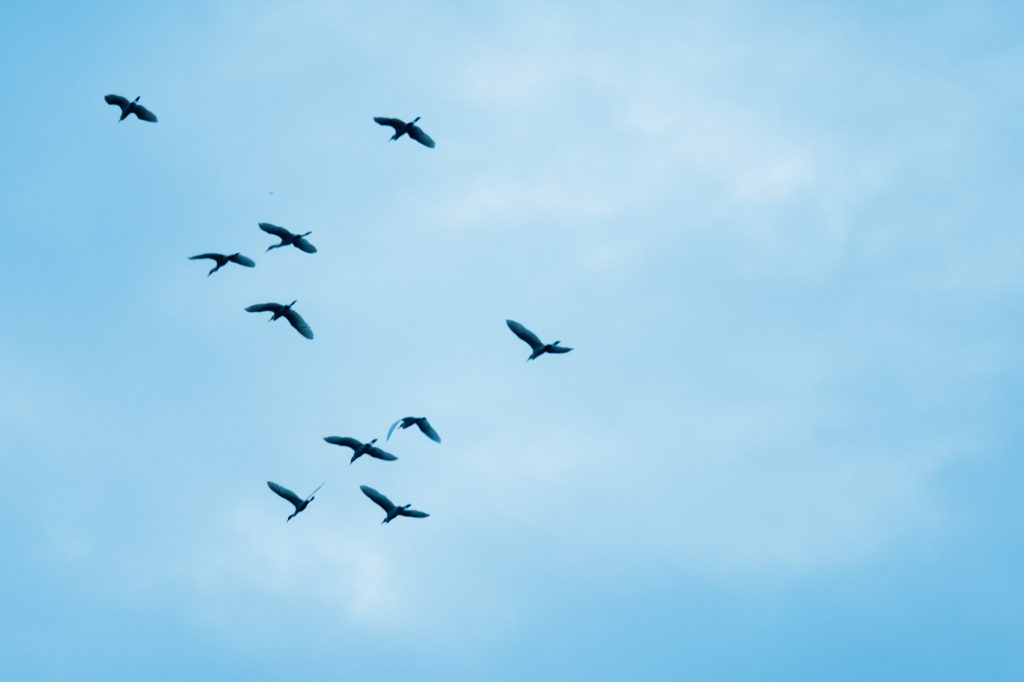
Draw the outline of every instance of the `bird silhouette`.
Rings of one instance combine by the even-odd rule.
[[[286,522],[291,520],[295,516],[304,510],[314,498],[315,493],[325,484],[323,482],[305,499],[300,498],[291,490],[271,481],[267,481],[268,487],[275,493],[294,505],[295,510],[286,520]]]
[[[272,317],[267,321],[274,321],[281,317],[285,317],[294,329],[303,336],[308,339],[313,339],[314,335],[312,330],[302,317],[291,308],[298,300],[293,300],[291,304],[285,305],[273,302],[263,303],[251,305],[245,308],[245,310],[252,313],[263,312],[273,312]]]
[[[541,355],[545,353],[566,353],[574,349],[568,347],[560,346],[560,341],[556,341],[551,344],[544,344],[534,333],[518,322],[513,320],[507,319],[506,324],[513,333],[531,347],[532,352],[527,361],[533,360]]]
[[[328,443],[353,449],[353,454],[350,460],[350,464],[363,455],[366,454],[381,460],[392,461],[399,459],[397,457],[373,445],[377,441],[376,437],[367,443],[364,443],[351,437],[329,436],[322,439]]]
[[[402,506],[396,506],[384,495],[375,489],[365,485],[361,485],[360,488],[365,495],[383,509],[386,513],[386,517],[381,523],[383,524],[388,523],[399,516],[405,516],[415,518],[424,518],[430,515],[421,511],[410,509],[411,504],[407,504]]]
[[[109,94],[103,97],[108,104],[119,106],[121,110],[121,114],[118,122],[122,121],[131,114],[135,114],[138,119],[149,122],[157,122],[157,116],[138,103],[140,96],[131,101],[126,98],[119,95]]]
[[[394,135],[389,140],[396,140],[406,134],[410,137],[426,147],[435,148],[435,141],[414,123],[421,119],[418,117],[407,123],[399,119],[383,117],[374,117],[374,121],[383,126],[391,126],[395,131]]]
[[[389,440],[392,433],[397,426],[403,429],[416,425],[422,433],[435,442],[440,443],[441,438],[430,424],[426,417],[413,417],[409,416],[398,420],[392,424],[387,433],[387,440]]]
[[[229,262],[233,262],[252,269],[255,265],[254,261],[239,253],[227,255],[216,253],[204,253],[190,257],[189,260],[204,259],[210,259],[216,261],[216,266],[208,272],[208,276],[211,275]]]
[[[296,234],[291,232],[285,228],[264,222],[257,223],[261,230],[280,238],[281,242],[267,248],[266,251],[291,245],[309,254],[316,253],[318,249],[304,238],[313,232],[310,231],[303,234]]]

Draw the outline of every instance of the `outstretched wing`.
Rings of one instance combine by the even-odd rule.
[[[294,245],[301,250],[306,253],[312,254],[317,252],[316,247],[310,243],[307,239],[303,237],[294,242]]]
[[[420,128],[414,125],[408,132],[408,135],[421,144],[429,148],[435,148],[435,141]]]
[[[214,253],[205,253],[197,255],[187,258],[191,260],[200,259],[211,259],[219,262],[224,257],[222,254]]]
[[[435,442],[440,443],[441,439],[437,433],[426,418],[422,418],[417,420],[416,419],[416,424],[422,433]]]
[[[355,450],[361,447],[364,444],[357,439],[350,437],[330,436],[323,439],[326,442],[332,444],[351,448]]]
[[[228,257],[228,260],[243,266],[251,268],[255,266],[255,264],[253,260],[239,253]]]
[[[405,418],[402,418],[393,423],[390,427],[387,433],[386,440],[389,440],[395,428],[405,420]]]
[[[282,239],[292,238],[293,234],[285,228],[261,221],[258,225],[260,229],[267,233],[277,236]]]
[[[561,346],[552,346],[547,349],[547,353],[565,353],[569,352],[573,350],[573,348]]]
[[[123,110],[128,106],[129,102],[126,98],[118,95],[113,94],[109,94],[104,97],[104,100],[109,104],[119,106]]]
[[[151,122],[157,122],[157,116],[141,105],[136,103],[132,113],[134,113],[140,120]]]
[[[296,312],[290,308],[284,311],[283,315],[289,322],[294,329],[307,339],[313,339],[314,335],[312,330],[302,317]]]
[[[385,126],[389,126],[395,129],[396,133],[405,126],[405,122],[395,118],[379,117],[374,117],[374,121],[380,125]]]
[[[398,513],[403,516],[415,518],[425,518],[429,516],[429,514],[418,510],[406,509],[400,509]]]
[[[365,495],[379,506],[386,512],[390,514],[394,510],[395,506],[389,499],[378,491],[366,485],[361,485],[360,488]]]
[[[398,459],[397,457],[375,446],[372,446],[367,449],[366,454],[379,459],[387,461],[394,461]]]
[[[536,335],[521,324],[513,320],[507,319],[506,322],[509,329],[517,336],[531,347],[535,351],[545,346]]]
[[[271,481],[267,481],[268,487],[276,494],[290,502],[297,507],[301,505],[305,501],[300,498],[292,491],[282,486]]]
[[[274,312],[275,314],[283,308],[282,304],[271,302],[267,303],[263,303],[251,305],[245,308],[246,311],[254,313],[259,312]]]

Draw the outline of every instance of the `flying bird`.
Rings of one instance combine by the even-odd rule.
[[[507,325],[512,332],[531,347],[533,353],[526,359],[529,361],[534,359],[545,353],[566,353],[574,349],[568,347],[560,346],[560,341],[556,341],[551,344],[544,344],[534,333],[518,322],[508,319],[506,321]]]
[[[291,520],[295,516],[304,510],[314,498],[315,493],[325,484],[321,483],[307,498],[303,499],[299,498],[293,491],[271,481],[267,481],[268,487],[275,493],[294,505],[295,510],[286,520],[286,522]]]
[[[131,114],[135,114],[138,119],[149,122],[157,122],[157,116],[138,103],[140,96],[129,102],[128,98],[113,94],[108,94],[104,98],[109,105],[117,105],[121,110],[121,114],[118,122],[122,121]]]
[[[324,437],[324,441],[331,444],[347,447],[353,449],[353,454],[350,460],[350,464],[363,455],[366,454],[381,460],[392,461],[399,459],[397,457],[373,445],[378,440],[375,438],[366,444],[352,437],[328,436],[330,437]]]
[[[430,424],[426,417],[413,417],[409,416],[398,420],[392,424],[387,433],[387,440],[389,440],[392,433],[397,426],[403,429],[416,425],[422,433],[435,442],[441,443],[441,438]]]
[[[405,516],[415,518],[424,518],[430,515],[421,511],[409,509],[412,504],[408,504],[401,506],[396,506],[385,496],[378,491],[366,485],[361,485],[360,488],[365,495],[383,509],[386,513],[386,517],[381,523],[388,523],[399,516]]]
[[[314,335],[312,330],[302,317],[291,308],[298,300],[294,300],[286,306],[273,302],[250,305],[244,309],[250,313],[265,312],[273,312],[272,317],[267,321],[274,321],[281,317],[285,317],[294,329],[303,336],[308,339],[313,339]]]
[[[189,257],[190,260],[203,259],[210,259],[216,261],[216,266],[208,272],[209,277],[211,275],[229,262],[233,262],[246,267],[251,268],[255,266],[254,261],[239,253],[227,255],[216,253],[205,253]]]
[[[310,231],[303,234],[295,234],[284,228],[265,222],[258,223],[261,230],[280,238],[281,242],[272,246],[268,247],[266,251],[277,248],[292,245],[304,252],[311,254],[317,252],[317,248],[304,238],[313,232]]]
[[[435,141],[414,123],[421,119],[418,117],[407,123],[399,119],[383,117],[374,117],[374,121],[383,126],[391,126],[395,131],[394,135],[389,140],[396,140],[405,134],[425,146],[431,148],[435,148]]]

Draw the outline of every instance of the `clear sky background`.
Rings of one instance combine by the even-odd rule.
[[[0,159],[0,449],[3,466],[0,655],[5,678],[30,680],[414,679],[419,680],[1024,680],[1024,591],[1022,275],[1024,10],[1019,3],[514,2],[371,2],[13,3],[0,23]],[[403,430],[388,444],[400,461],[349,460],[322,436],[382,437],[395,418],[427,414],[445,443]],[[314,342],[242,309],[253,302],[294,300],[317,334]],[[526,364],[529,349],[504,327],[510,317],[577,350]],[[433,515],[380,526],[383,513],[359,493],[361,483]],[[266,249],[260,220],[307,232],[320,253]],[[389,138],[372,116],[419,117],[438,148]],[[140,95],[160,123],[120,122],[104,94]],[[289,506],[266,488],[268,478],[304,494],[327,481],[307,511],[286,525]],[[242,252],[258,261],[251,271],[185,260],[201,251]]]

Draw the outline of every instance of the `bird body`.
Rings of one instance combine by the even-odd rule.
[[[245,308],[246,311],[254,313],[259,312],[273,312],[272,316],[268,321],[274,321],[282,317],[288,320],[292,327],[305,338],[310,339],[314,338],[313,332],[309,326],[305,321],[297,312],[292,309],[297,300],[293,300],[290,304],[286,305],[272,302],[251,305]]]
[[[271,481],[267,481],[268,487],[276,494],[293,504],[295,510],[286,520],[286,522],[291,520],[295,516],[304,510],[314,498],[315,493],[325,484],[321,483],[307,498],[303,499],[299,497],[291,490]]]
[[[122,121],[133,113],[138,119],[149,122],[157,122],[157,116],[138,103],[140,96],[131,101],[124,97],[113,94],[108,94],[104,98],[108,104],[118,106],[121,110],[121,114],[118,122]]]
[[[407,504],[402,506],[396,506],[387,497],[371,487],[361,484],[360,489],[365,495],[383,509],[386,513],[386,518],[380,523],[384,524],[388,523],[399,516],[405,516],[415,518],[425,518],[430,515],[421,511],[410,509],[411,504]]]
[[[312,254],[318,251],[305,237],[311,234],[311,231],[301,234],[292,233],[285,228],[272,224],[261,221],[258,225],[260,229],[269,234],[276,236],[281,240],[280,243],[268,247],[266,251],[291,245],[306,253]]]
[[[416,425],[422,433],[435,442],[440,443],[441,438],[430,424],[426,417],[413,417],[409,416],[398,420],[392,424],[387,433],[387,440],[389,440],[392,433],[397,426],[403,429]]]
[[[367,443],[362,442],[357,439],[350,437],[330,436],[323,438],[325,442],[336,445],[350,448],[354,451],[350,460],[350,464],[360,457],[365,454],[375,458],[387,461],[394,461],[398,459],[396,456],[373,445],[377,440],[376,437]]]
[[[539,337],[520,323],[513,320],[507,319],[506,324],[513,333],[531,347],[532,352],[527,361],[533,360],[545,353],[553,353],[555,354],[566,353],[574,349],[568,347],[560,346],[560,341],[556,341],[551,344],[546,344],[541,341]]]
[[[394,141],[406,134],[411,138],[430,149],[436,146],[434,140],[415,124],[421,117],[417,117],[409,122],[405,122],[399,119],[384,117],[374,117],[374,121],[380,125],[392,127],[395,131],[390,140]]]
[[[205,253],[189,257],[190,260],[203,259],[210,259],[215,261],[216,266],[208,272],[209,277],[211,275],[229,262],[233,262],[248,268],[254,267],[255,263],[247,257],[239,253],[227,255],[216,253]]]

